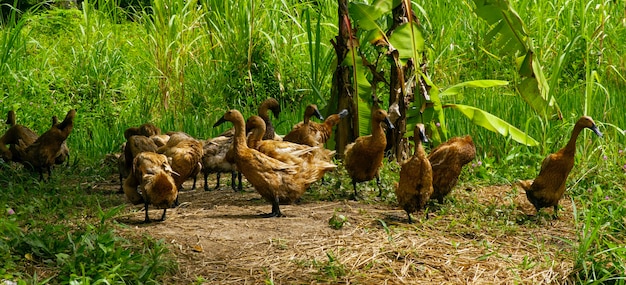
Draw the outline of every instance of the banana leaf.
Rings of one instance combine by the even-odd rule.
[[[495,80],[475,80],[473,81],[468,81],[457,84],[450,87],[440,93],[439,97],[444,97],[453,95],[457,95],[464,87],[479,88],[487,88],[492,87],[503,86],[508,85],[509,81]]]
[[[514,126],[490,113],[475,107],[465,105],[453,104],[445,104],[442,108],[452,108],[458,110],[468,118],[475,124],[493,132],[506,136],[520,143],[530,146],[536,146],[540,144],[537,141]]]
[[[473,0],[477,8],[473,11],[491,26],[491,30],[484,35],[485,43],[493,46],[496,52],[500,54],[523,54],[524,56],[517,59],[518,63],[518,72],[523,81],[516,87],[520,95],[529,105],[534,110],[544,118],[553,118],[562,119],[562,114],[553,96],[550,95],[550,90],[548,82],[543,72],[541,64],[533,52],[532,43],[525,29],[523,22],[517,13],[511,6],[507,0]]]

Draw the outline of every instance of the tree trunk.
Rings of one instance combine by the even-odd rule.
[[[338,0],[338,11],[339,33],[335,40],[331,40],[335,50],[337,58],[337,67],[333,74],[331,93],[331,98],[337,98],[337,110],[348,109],[350,113],[348,117],[341,120],[337,126],[335,136],[335,143],[336,157],[342,158],[346,145],[354,140],[358,135],[358,109],[353,99],[353,88],[351,82],[351,71],[349,67],[342,64],[348,54],[349,50],[348,44],[351,42],[351,27],[348,15],[348,0]]]
[[[392,122],[395,128],[388,131],[387,138],[388,145],[387,147],[398,162],[402,161],[408,157],[408,141],[404,137],[406,130],[406,113],[407,107],[414,97],[413,92],[414,88],[406,88],[406,79],[413,75],[413,64],[411,60],[403,67],[399,59],[398,51],[395,50],[389,54],[391,66],[390,75],[390,93],[389,102],[390,110],[389,114]],[[393,9],[393,24],[388,32],[388,36],[400,25],[408,22],[407,9],[405,9],[404,0],[402,3]]]

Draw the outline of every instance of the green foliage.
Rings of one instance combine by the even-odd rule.
[[[22,170],[9,178],[5,178],[1,183],[8,186],[0,195],[0,205],[4,205],[0,214],[0,257],[5,261],[0,267],[0,277],[9,280],[37,280],[37,275],[29,275],[25,269],[34,266],[45,268],[44,271],[55,272],[42,283],[100,283],[154,282],[171,271],[175,266],[164,243],[148,237],[129,239],[120,235],[110,220],[123,210],[124,206],[111,207],[121,201],[112,201],[109,197],[86,193],[84,189],[59,181],[43,184],[34,183],[33,179],[22,181],[20,176],[29,175]],[[66,179],[77,179],[64,172]]]

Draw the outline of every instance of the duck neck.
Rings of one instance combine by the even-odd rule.
[[[572,132],[571,136],[566,146],[563,148],[563,152],[567,153],[572,155],[575,154],[576,148],[576,142],[579,135],[583,128],[583,127],[577,124],[574,128]]]
[[[384,129],[382,128],[381,123],[383,122],[378,121],[374,121],[372,127],[372,136],[376,138],[385,137]],[[385,142],[386,144],[386,139]]]
[[[259,108],[258,113],[259,117],[260,117],[266,122],[270,121],[269,120],[268,109],[266,106],[261,106],[263,107]]]
[[[338,115],[337,114],[333,114],[333,115],[328,116],[324,123],[325,124],[331,128],[338,123],[340,119]]]
[[[249,136],[247,142],[248,147],[252,148],[256,148],[257,145],[259,141],[261,141],[265,133],[265,129],[258,127],[256,127],[252,129],[252,131]]]
[[[235,133],[233,141],[233,147],[235,150],[239,147],[247,147],[245,129],[245,123],[241,120],[236,120],[238,121],[233,121],[233,124],[235,129]]]
[[[425,158],[426,157],[423,145],[421,141],[421,140],[417,139],[419,140],[415,140],[416,149],[415,150],[414,156],[421,158]]]

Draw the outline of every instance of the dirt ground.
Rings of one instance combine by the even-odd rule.
[[[559,219],[553,220],[545,217],[527,218],[526,214],[534,214],[534,210],[525,197],[524,192],[507,185],[465,189],[456,188],[452,193],[453,198],[429,213],[427,220],[422,212],[414,214],[415,224],[406,224],[406,213],[390,203],[375,201],[316,201],[307,193],[300,204],[280,206],[285,218],[262,218],[258,215],[271,212],[271,207],[248,185],[243,192],[234,192],[227,184],[217,191],[204,192],[200,179],[198,189],[180,192],[180,207],[168,210],[167,221],[143,224],[144,213],[142,207],[128,206],[132,210],[117,218],[117,222],[127,225],[119,230],[135,234],[146,234],[165,241],[178,261],[180,271],[166,280],[167,284],[323,284],[529,284],[566,283],[572,270],[572,246],[568,241],[576,241],[573,222],[571,200],[567,197],[563,199]],[[339,230],[329,227],[329,219],[335,215],[343,215],[347,221]],[[97,187],[101,191],[116,191],[119,186],[112,181]],[[159,219],[162,211],[154,209],[149,212],[152,219]],[[188,181],[183,187],[190,189],[192,184]]]

